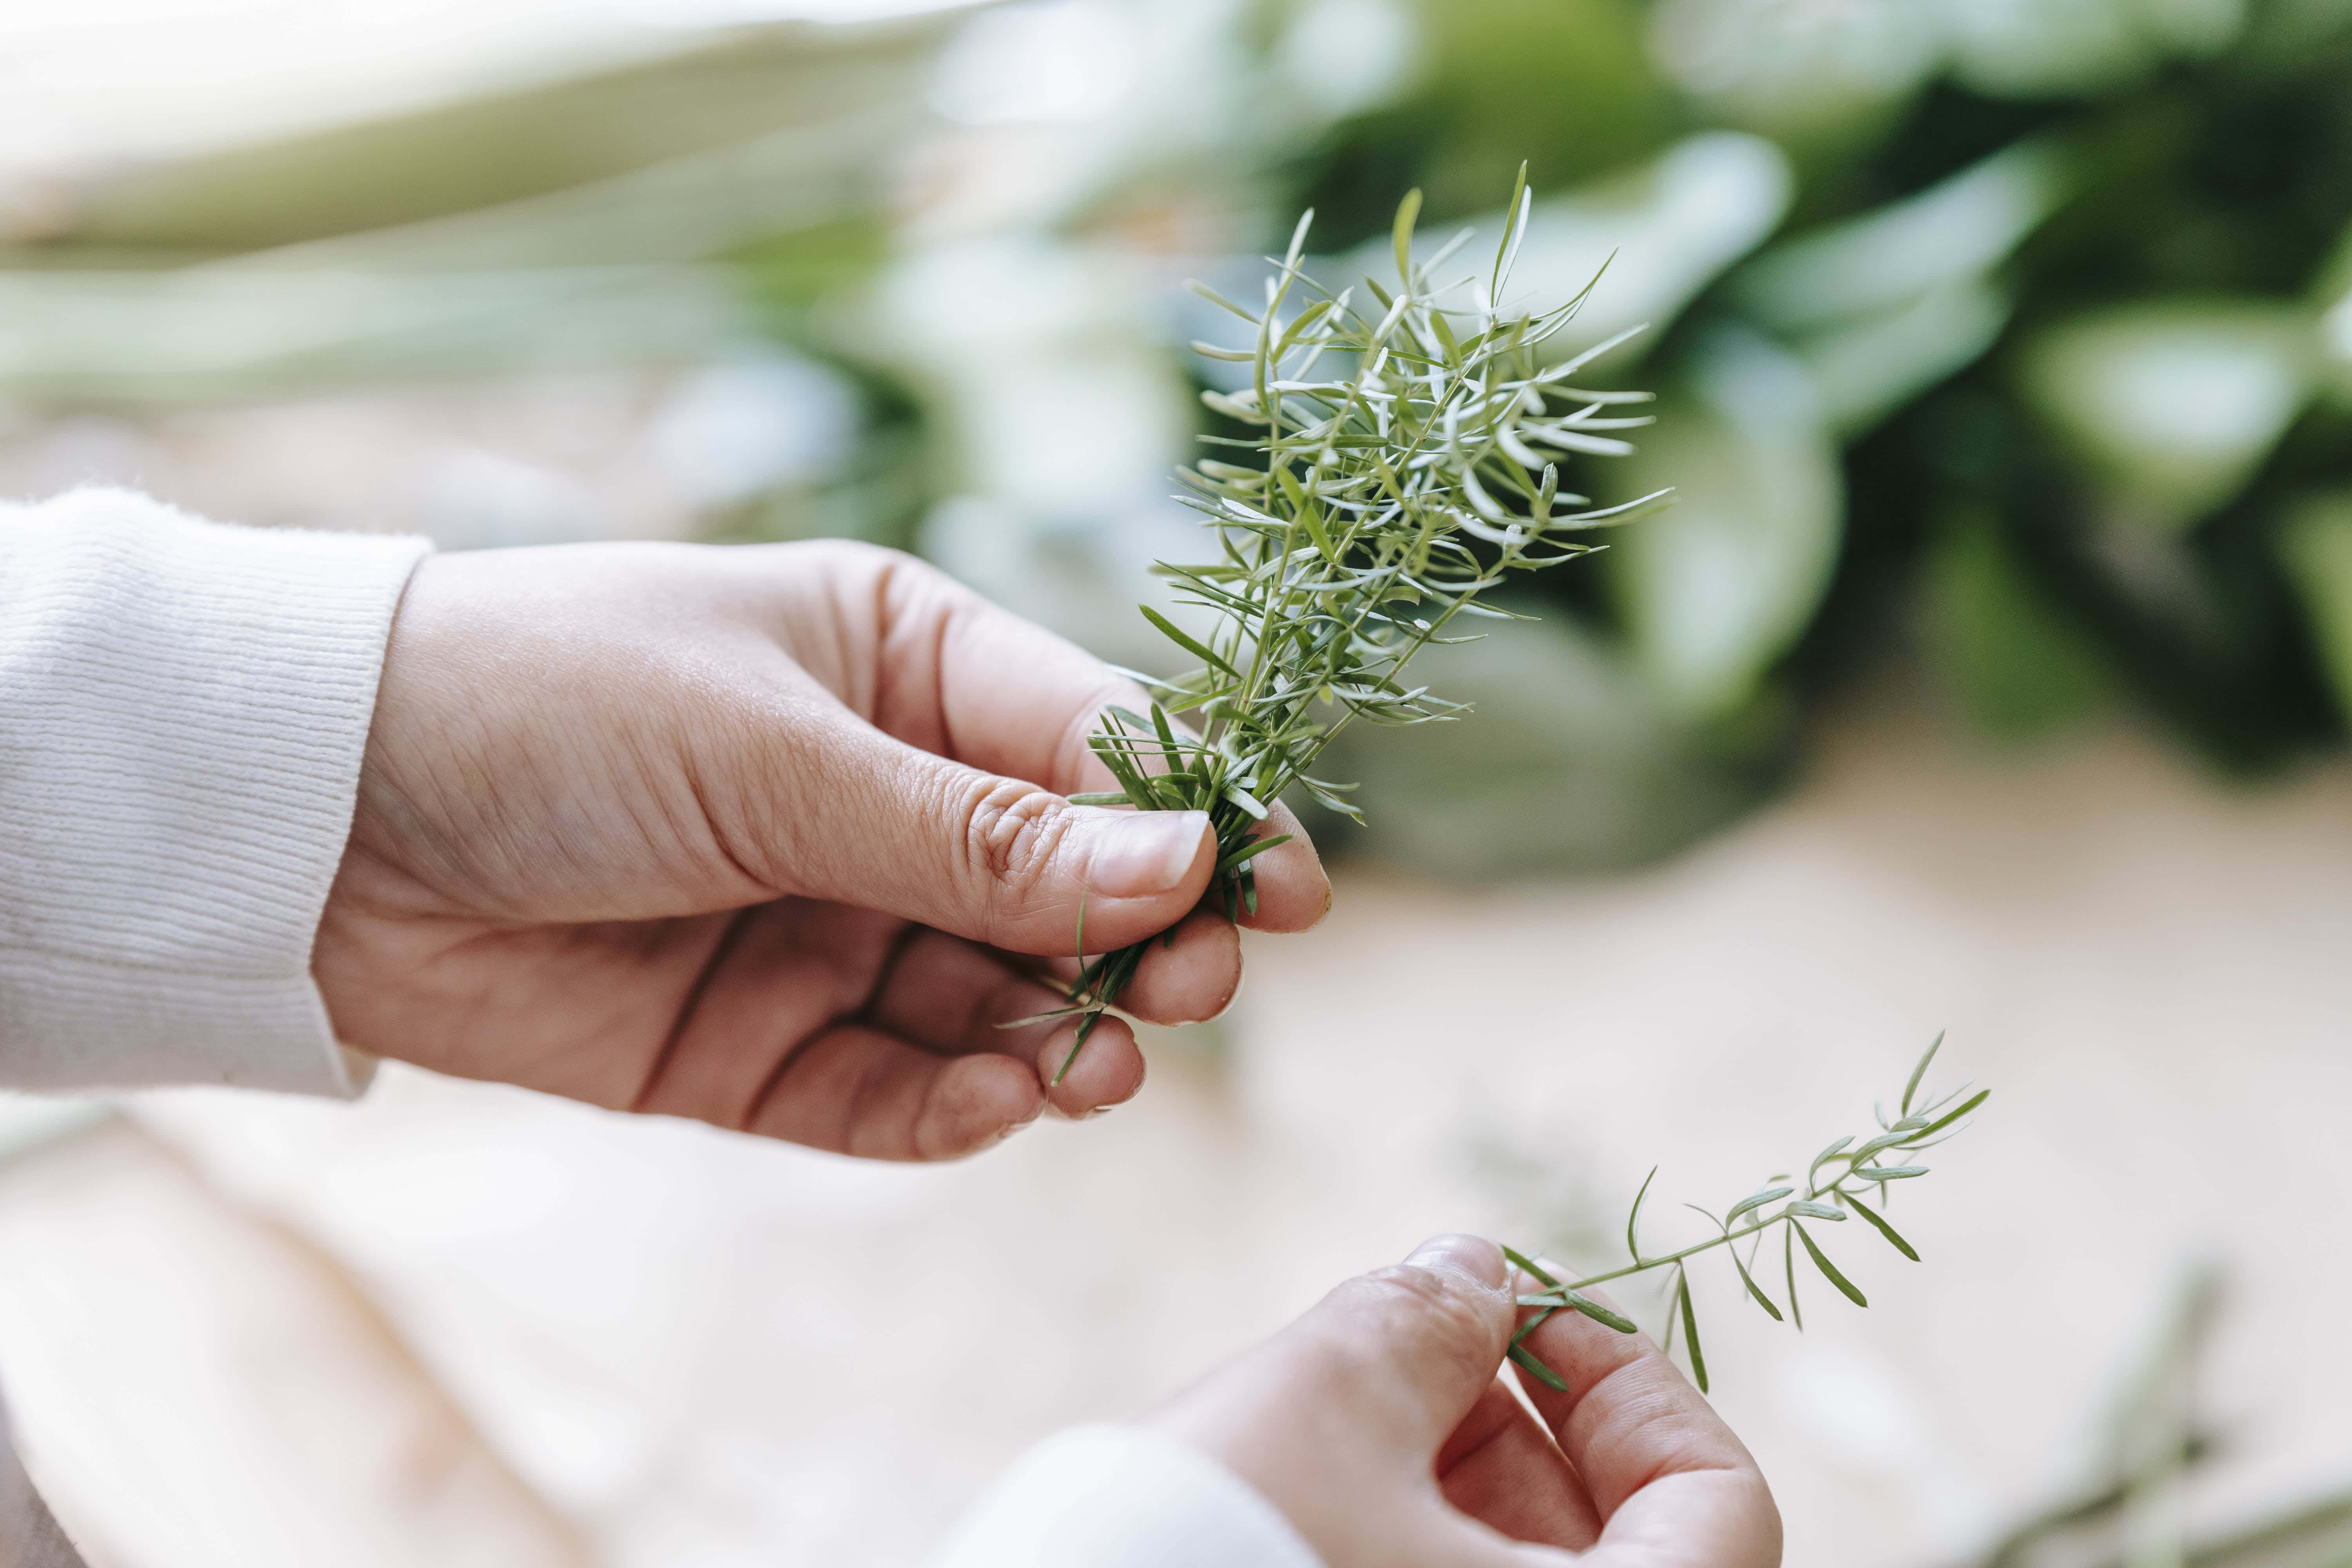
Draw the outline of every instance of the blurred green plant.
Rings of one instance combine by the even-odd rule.
[[[2338,1486],[2283,1507],[2275,1505],[2221,1528],[2191,1529],[2189,1494],[2229,1453],[2229,1445],[2200,1407],[2199,1389],[2223,1302],[2223,1275],[2218,1265],[2201,1261],[2185,1268],[2159,1307],[2156,1331],[2126,1365],[2110,1398],[2093,1422],[2094,1444],[2083,1479],[2057,1489],[2054,1498],[1993,1531],[1990,1543],[1967,1560],[1975,1568],[2339,1568],[2352,1561],[2352,1493]]]
[[[2119,707],[2147,712],[2224,770],[2259,774],[2342,745],[2352,710],[2352,555],[2343,497],[2352,492],[2352,5],[2343,0],[2083,0],[2040,5],[1979,0],[1810,6],[1785,0],[1622,0],[1580,9],[1582,39],[1532,32],[1511,5],[1423,6],[1423,75],[1397,104],[1334,127],[1293,169],[1301,198],[1357,215],[1367,168],[1430,184],[1433,214],[1465,199],[1488,124],[1455,103],[1483,62],[1553,49],[1564,72],[1604,62],[1618,76],[1582,106],[1610,119],[1533,153],[1542,212],[1608,200],[1639,264],[1605,278],[1588,308],[1597,321],[1652,276],[1690,276],[1678,296],[1652,300],[1645,379],[1660,389],[1658,433],[1617,477],[1628,493],[1667,469],[1682,496],[1676,510],[1547,595],[1565,635],[1517,639],[1524,679],[1586,690],[1594,666],[1630,673],[1620,697],[1682,762],[1681,784],[1646,792],[1657,820],[1626,825],[1615,843],[1545,834],[1516,864],[1611,864],[1666,849],[1727,815],[1709,796],[1756,797],[1792,755],[1805,713],[1863,671],[1895,658],[1919,661],[1965,727],[2005,744],[2041,742]],[[1671,204],[1638,193],[1701,139],[1737,132],[1778,148],[1792,186],[1738,246],[1654,217]],[[1504,858],[1434,829],[1504,799],[1467,775],[1387,811],[1369,837],[1378,852],[1436,871]],[[1643,777],[1657,746],[1559,765],[1566,791],[1601,766]],[[1554,258],[1531,241],[1522,269],[1539,275]],[[1560,256],[1591,242],[1560,230]]]
[[[1244,247],[1255,226],[1310,205],[1335,256],[1305,258],[1309,279],[1351,277],[1386,233],[1394,190],[1422,187],[1433,231],[1479,211],[1524,158],[1532,189],[1516,271],[1527,293],[1564,299],[1618,253],[1578,316],[1537,352],[1547,366],[1639,321],[1661,429],[1595,496],[1612,504],[1671,475],[1684,504],[1595,563],[1514,595],[1513,612],[1549,622],[1432,661],[1487,717],[1471,742],[1350,730],[1331,758],[1385,797],[1362,846],[1444,876],[1622,864],[1666,854],[1762,797],[1801,755],[1806,717],[1861,670],[1916,659],[1968,730],[2025,744],[2136,708],[2232,773],[2270,772],[2344,743],[2352,681],[2352,0],[1205,0],[1181,7],[1075,0],[1025,10],[1025,26],[1169,55],[1094,122],[1014,121],[943,129],[924,107],[942,47],[1004,6],[855,27],[766,26],[668,35],[643,57],[357,125],[70,179],[0,217],[0,396],[37,415],[596,366],[696,367],[778,336],[858,382],[872,417],[826,493],[749,500],[706,521],[730,539],[840,531],[921,545],[1018,605],[1131,661],[1150,658],[1103,609],[1170,546],[1150,486],[1181,449],[1185,389],[1241,393],[1240,364],[1184,359],[1204,302],[1171,302],[1158,261]],[[887,168],[928,136],[949,155],[916,165],[917,220],[886,203]],[[1212,405],[1204,433],[1246,439],[1252,427]]]

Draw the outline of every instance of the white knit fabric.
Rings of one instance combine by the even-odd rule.
[[[1225,1468],[1174,1438],[1142,1427],[1094,1426],[1074,1428],[1046,1440],[1016,1461],[957,1529],[930,1568],[1322,1568],[1321,1558],[1272,1504]]]
[[[423,540],[237,529],[204,522],[126,491],[89,489],[31,507],[0,507],[0,1086],[37,1090],[203,1082],[348,1096],[353,1082],[308,969],[313,936],[352,823],[359,771],[392,619],[410,573],[430,546]]]

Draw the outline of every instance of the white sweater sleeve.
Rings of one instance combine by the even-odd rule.
[[[1062,1433],[1032,1449],[1012,1467],[959,1526],[929,1568],[1323,1568],[1320,1557],[1279,1511],[1248,1484],[1212,1459],[1172,1437],[1141,1427],[1091,1426]]]
[[[392,618],[412,570],[429,547],[423,540],[231,528],[202,521],[128,492],[84,489],[36,507],[0,506],[0,1086],[35,1090],[205,1082],[348,1096],[353,1081],[308,968],[314,933],[351,826],[361,763]]]

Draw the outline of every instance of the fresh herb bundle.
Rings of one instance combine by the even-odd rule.
[[[1204,460],[1181,472],[1186,503],[1206,515],[1223,558],[1205,565],[1158,565],[1181,603],[1207,613],[1209,629],[1198,637],[1148,606],[1142,615],[1200,667],[1172,681],[1133,673],[1153,694],[1148,715],[1112,707],[1090,742],[1121,787],[1072,797],[1080,803],[1209,813],[1219,847],[1213,891],[1232,919],[1257,907],[1253,858],[1288,839],[1259,832],[1272,804],[1295,787],[1351,819],[1350,785],[1313,776],[1316,757],[1350,721],[1402,726],[1450,720],[1467,710],[1402,680],[1406,665],[1425,646],[1472,639],[1445,635],[1458,616],[1521,619],[1478,599],[1510,578],[1591,552],[1581,535],[1650,510],[1667,492],[1605,509],[1558,488],[1563,454],[1623,455],[1632,448],[1609,432],[1650,422],[1615,411],[1651,394],[1577,389],[1569,379],[1630,332],[1547,367],[1538,354],[1591,290],[1539,314],[1507,313],[1500,304],[1532,205],[1523,166],[1492,267],[1447,280],[1442,270],[1472,234],[1468,230],[1421,261],[1412,247],[1421,193],[1408,194],[1393,223],[1396,288],[1372,280],[1330,294],[1307,275],[1304,248],[1313,213],[1303,216],[1255,310],[1194,282],[1192,291],[1246,323],[1255,341],[1238,349],[1195,342],[1199,354],[1251,366],[1251,384],[1234,393],[1203,392],[1209,406],[1258,433],[1203,438],[1242,461]],[[1149,942],[1087,959],[1081,911],[1078,974],[1060,1016],[1080,1020],[1060,1078],[1133,975]]]
[[[1523,1344],[1528,1335],[1554,1312],[1573,1310],[1622,1333],[1638,1331],[1634,1322],[1581,1293],[1595,1286],[1654,1270],[1670,1269],[1673,1306],[1664,1342],[1669,1353],[1679,1329],[1696,1385],[1707,1392],[1709,1381],[1687,1278],[1689,1259],[1720,1247],[1731,1260],[1748,1296],[1775,1321],[1784,1321],[1780,1309],[1757,1281],[1753,1268],[1768,1230],[1781,1226],[1789,1318],[1801,1330],[1795,1258],[1799,1247],[1826,1280],[1854,1305],[1867,1307],[1865,1296],[1834,1266],[1802,1222],[1838,1223],[1855,1214],[1905,1257],[1917,1262],[1919,1255],[1883,1215],[1892,1183],[1925,1176],[1928,1169],[1907,1159],[1954,1134],[1990,1095],[1989,1089],[1968,1094],[1969,1084],[1932,1100],[1920,1100],[1922,1081],[1944,1038],[1939,1033],[1912,1071],[1893,1121],[1877,1110],[1878,1133],[1857,1142],[1853,1135],[1839,1138],[1812,1160],[1801,1184],[1786,1174],[1769,1177],[1764,1186],[1733,1205],[1720,1216],[1696,1205],[1686,1205],[1717,1226],[1718,1236],[1664,1255],[1644,1258],[1640,1246],[1638,1222],[1655,1169],[1643,1184],[1626,1220],[1625,1236],[1631,1264],[1566,1282],[1516,1248],[1504,1248],[1510,1261],[1544,1289],[1517,1297],[1520,1306],[1537,1309],[1512,1338],[1509,1358],[1547,1385],[1564,1391],[1566,1384]],[[1871,1207],[1859,1194],[1875,1188],[1878,1206]],[[1741,1241],[1753,1241],[1744,1260],[1737,1248]]]

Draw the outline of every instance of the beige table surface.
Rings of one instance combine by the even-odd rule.
[[[2146,739],[2104,734],[2023,762],[1977,757],[1883,695],[1834,724],[1810,779],[1785,801],[1670,867],[1617,879],[1473,893],[1356,874],[1317,933],[1259,944],[1223,1052],[1163,1039],[1140,1100],[1085,1126],[1045,1125],[966,1166],[884,1168],[394,1069],[355,1107],[205,1093],[153,1096],[120,1121],[0,1167],[0,1355],[28,1459],[103,1568],[608,1563],[635,1568],[908,1564],[1013,1451],[1062,1423],[1131,1411],[1304,1306],[1331,1282],[1450,1226],[1561,1237],[1613,1224],[1644,1170],[1662,1160],[1655,1236],[1676,1234],[1679,1200],[1719,1204],[1861,1125],[1935,1029],[1948,1026],[1948,1069],[1995,1087],[1988,1115],[1897,1207],[1924,1266],[1846,1232],[1832,1246],[1874,1305],[1863,1313],[1813,1287],[1806,1335],[1769,1323],[1711,1271],[1698,1280],[1720,1404],[1763,1459],[1789,1515],[1791,1564],[1829,1568],[1945,1562],[2075,1473],[2097,1398],[2189,1258],[2219,1256],[2233,1281],[2208,1395],[2237,1445],[2210,1506],[2223,1514],[2352,1479],[2352,1355],[2341,1343],[2352,1058],[2352,770],[2334,766],[2260,793],[2224,792]]]

